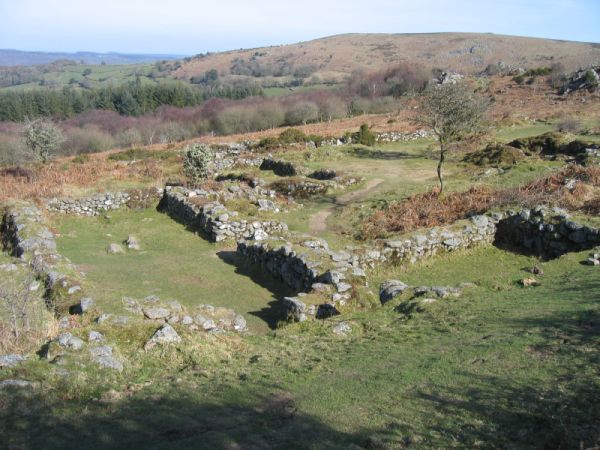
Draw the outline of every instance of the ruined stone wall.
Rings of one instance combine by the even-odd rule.
[[[195,204],[191,199],[189,190],[181,187],[166,187],[160,205],[161,210],[165,212],[175,219],[191,227],[200,230],[210,241],[219,242],[229,239],[248,239],[263,240],[272,234],[279,234],[287,232],[287,225],[277,221],[262,221],[258,220],[252,221],[240,218],[238,213],[234,211],[228,211],[225,206],[217,201],[210,201],[202,205]]]
[[[552,209],[539,206],[532,209],[525,209],[518,213],[514,213],[499,221],[496,242],[501,245],[512,246],[543,257],[553,258],[569,252],[590,249],[600,244],[600,230],[574,222],[569,217],[565,212],[559,209]]]
[[[120,192],[99,194],[92,196],[80,198],[55,198],[49,201],[46,206],[49,211],[67,214],[73,214],[89,216],[94,216],[102,214],[108,211],[128,207],[148,206],[158,200],[162,194],[162,189],[149,189],[145,190],[134,190],[127,192]]]
[[[44,283],[46,291],[46,299],[49,306],[58,312],[64,312],[78,304],[83,294],[82,276],[68,259],[57,252],[54,236],[45,223],[42,213],[35,205],[27,203],[16,203],[6,208],[0,228],[3,250],[29,264],[36,278]]]

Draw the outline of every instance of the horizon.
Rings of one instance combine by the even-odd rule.
[[[293,44],[343,34],[422,34],[454,32],[491,34],[593,43],[600,43],[600,31],[596,25],[600,16],[600,6],[592,0],[534,0],[526,1],[508,0],[502,5],[482,5],[475,0],[467,0],[449,5],[440,0],[423,0],[417,5],[407,1],[374,0],[367,9],[359,0],[350,0],[342,4],[332,0],[307,0],[301,9],[273,0],[262,0],[259,5],[246,3],[241,0],[225,0],[217,4],[199,4],[190,0],[171,0],[168,10],[160,0],[104,0],[101,10],[92,1],[58,0],[49,5],[40,0],[22,0],[17,4],[0,0],[0,15],[5,19],[0,34],[0,48],[12,50],[69,53],[83,52],[133,54],[193,55],[202,53]]]
[[[358,33],[349,32],[317,37],[310,39],[301,41],[281,43],[275,43],[258,47],[250,47],[228,48],[223,50],[211,51],[207,51],[210,53],[217,53],[241,50],[250,50],[254,48],[276,47],[297,44],[340,36],[358,34],[371,35],[375,34],[388,35],[421,35],[444,34],[453,34],[457,33],[464,34],[481,34],[499,36],[507,36],[519,38],[536,39],[562,41],[581,43],[598,44],[599,42],[585,41],[581,41],[535,36],[513,35],[489,32],[438,31],[426,32],[404,33],[371,33],[367,32],[363,33],[357,32]],[[151,56],[188,57],[197,55],[198,53],[151,52],[120,51],[116,50],[98,51],[83,49],[69,51],[63,50],[29,50],[17,48],[4,48],[0,47],[0,51],[10,51],[34,53],[52,53],[73,55],[89,53],[93,54],[131,56]]]

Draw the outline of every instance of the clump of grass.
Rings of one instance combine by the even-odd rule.
[[[138,148],[130,148],[130,149],[112,154],[107,157],[108,160],[113,161],[131,161],[151,159],[162,160],[168,159],[169,157],[173,156],[174,152],[162,151],[152,151],[144,149]]]

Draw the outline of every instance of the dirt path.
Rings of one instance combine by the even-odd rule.
[[[358,190],[347,193],[336,198],[332,204],[314,214],[309,217],[309,230],[312,232],[322,232],[326,230],[327,226],[326,222],[328,218],[334,211],[337,206],[344,206],[363,197],[384,181],[383,179],[375,178],[376,179],[369,180],[363,188]]]

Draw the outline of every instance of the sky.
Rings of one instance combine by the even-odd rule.
[[[451,31],[482,32],[593,42],[600,43],[600,0],[305,0],[92,0],[0,0],[0,48],[8,49],[70,52],[81,51],[191,55],[199,53],[293,43],[343,33],[414,33]]]

